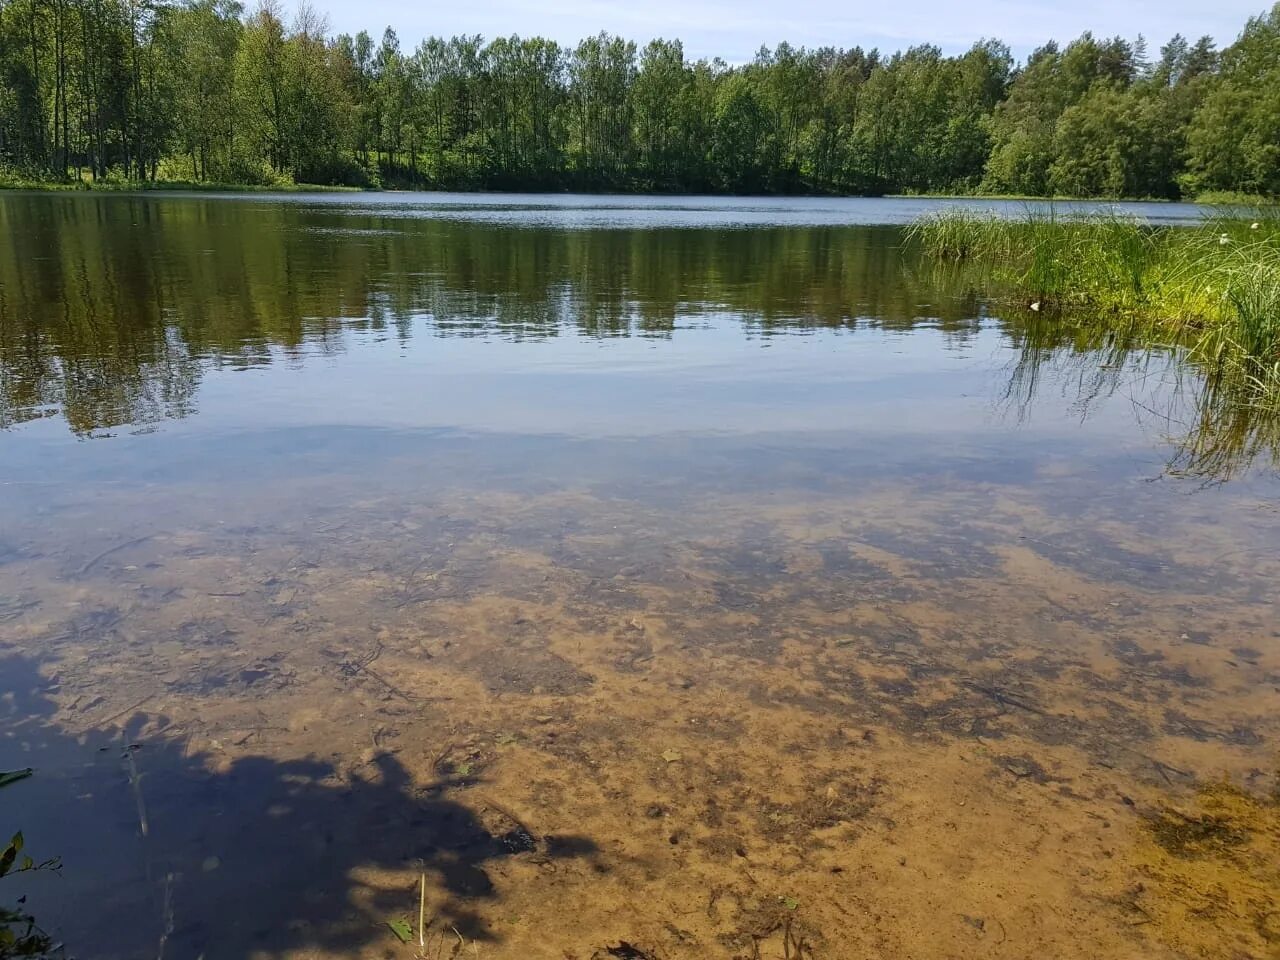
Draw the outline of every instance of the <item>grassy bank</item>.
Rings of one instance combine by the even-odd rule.
[[[1246,193],[1235,191],[1209,191],[1200,194],[1195,197],[1193,202],[1204,205],[1217,206],[1271,208],[1280,207],[1280,197]]]
[[[1041,195],[1012,193],[982,192],[978,191],[967,193],[948,191],[927,191],[923,192],[886,194],[889,198],[904,199],[972,200],[1034,202],[1050,202],[1104,204],[1137,202],[1150,203],[1165,203],[1176,202],[1167,198],[1147,197],[1119,197],[1079,196],[1060,194]]]
[[[1196,195],[1173,199],[1165,197],[1118,197],[1016,194],[981,192],[967,193],[943,192],[899,193],[887,195],[894,198],[913,199],[968,200],[983,200],[1104,204],[1127,203],[1172,203],[1183,202],[1209,206],[1260,208],[1271,208],[1280,206],[1280,198],[1263,195],[1231,191],[1208,191]]]
[[[1245,408],[1280,410],[1280,212],[1259,212],[1250,219],[1216,219],[1197,227],[1155,228],[1136,220],[1115,216],[1070,217],[1030,211],[1016,220],[963,210],[948,210],[923,218],[910,229],[909,237],[927,261],[953,272],[972,289],[1033,315],[1062,314],[1119,338],[1152,340],[1182,347],[1206,375],[1201,415],[1229,419]]]
[[[931,260],[959,266],[997,297],[1020,300],[1032,310],[1088,310],[1110,316],[1120,325],[1140,326],[1192,347],[1198,353],[1270,368],[1280,363],[1280,216],[1208,221],[1201,227],[1155,229],[1135,220],[1117,216],[1063,217],[1054,213],[1029,211],[1016,220],[965,210],[947,210],[925,217],[911,228],[909,236]]]

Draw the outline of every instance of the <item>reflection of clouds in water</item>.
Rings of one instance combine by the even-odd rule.
[[[1108,396],[1110,347],[1098,336],[1082,341],[1072,324],[1020,317],[993,320],[972,296],[904,263],[897,230],[875,227],[713,228],[718,216],[843,215],[933,201],[770,200],[435,196],[277,198],[5,198],[20,225],[24,211],[33,221],[23,243],[42,252],[3,284],[13,293],[0,316],[0,423],[45,434],[33,424],[57,411],[79,437],[173,428],[172,420],[202,414],[183,431],[338,425],[446,428],[575,436],[652,436],[673,433],[895,434],[913,443],[982,443],[1007,427],[987,416],[986,398],[1007,391],[1022,414],[1033,409],[1036,438],[1078,444],[1164,441],[1144,409],[1163,410],[1200,390],[1195,372],[1184,367],[1186,392],[1170,377],[1144,377],[1142,407]],[[1177,450],[1213,449],[1193,456],[1197,469],[1230,470],[1231,452],[1258,449],[1252,408],[1223,404],[1196,425]],[[482,216],[591,215],[634,215],[643,228],[579,233],[539,226],[487,226]],[[1173,363],[1166,351],[1134,350],[1126,374]],[[700,230],[666,230],[663,216],[699,217]],[[143,212],[164,229],[146,232],[124,228]],[[87,285],[63,285],[68,269],[88,276]],[[1077,431],[1075,413],[1089,409],[1089,434]],[[1044,370],[1057,371],[1050,395],[1040,388]],[[1218,425],[1238,441],[1214,445]],[[1004,359],[1012,349],[1023,358],[1005,372]],[[467,217],[465,221],[432,219],[435,211]]]
[[[592,955],[605,944],[640,943],[654,956],[782,955],[781,922],[836,955],[930,955],[953,932],[986,952],[973,916],[999,919],[1021,951],[1121,958],[1134,951],[1132,916],[1094,907],[1133,885],[1125,854],[1137,805],[1159,806],[1193,777],[1252,776],[1279,732],[1271,694],[1280,666],[1268,637],[1278,517],[1255,510],[1270,476],[1186,497],[1187,485],[1142,483],[1160,471],[1160,434],[1133,407],[1179,403],[1176,359],[1058,321],[987,318],[975,299],[904,272],[893,232],[877,229],[545,231],[388,213],[401,198],[303,202],[47,197],[3,200],[57,211],[23,242],[47,255],[17,268],[0,259],[0,417],[30,423],[0,436],[0,625],[5,629],[0,728],[41,772],[14,797],[34,847],[67,858],[62,880],[32,886],[32,909],[82,944],[219,956],[373,953],[393,944],[385,921],[413,911],[423,871],[443,956],[462,938],[499,955]],[[608,216],[700,216],[863,209],[829,201],[671,201],[668,211],[610,198]],[[142,206],[164,230],[114,232],[112,213]],[[1243,463],[1229,444],[1211,449],[1220,464]],[[111,429],[110,443],[72,443],[75,436]],[[849,923],[852,908],[885,924]]]

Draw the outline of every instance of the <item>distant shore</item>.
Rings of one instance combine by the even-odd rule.
[[[889,194],[885,196],[896,199],[967,200],[986,200],[1038,202],[1109,203],[1149,203],[1158,204],[1189,203],[1213,206],[1273,206],[1280,203],[1280,198],[1251,194],[1214,191],[1195,196],[1175,199],[1146,197],[1099,197],[1056,195],[992,194],[920,193],[914,194]]]
[[[58,192],[197,192],[220,193],[404,193],[421,194],[444,193],[544,193],[550,195],[582,193],[590,196],[592,191],[506,190],[488,189],[480,190],[457,187],[423,188],[387,188],[303,183],[245,184],[194,181],[91,181],[69,182],[0,179],[0,190]],[[901,194],[829,194],[825,193],[713,194],[708,195],[732,197],[779,197],[928,200],[1088,203],[1190,203],[1211,206],[1271,207],[1280,204],[1280,199],[1258,195],[1217,191],[1181,199],[1138,197],[1097,197],[1054,195],[923,193]],[[653,191],[613,191],[601,193],[626,196],[681,197],[704,195]]]

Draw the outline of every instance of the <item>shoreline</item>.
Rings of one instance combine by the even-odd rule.
[[[69,183],[29,181],[0,182],[0,192],[85,193],[202,192],[213,193],[341,193],[386,192],[373,189],[340,185],[294,184],[263,185],[177,181],[102,183]]]
[[[69,183],[34,181],[0,181],[0,191],[15,192],[134,193],[165,192],[220,193],[381,193],[436,194],[446,193],[512,195],[526,194],[674,198],[709,197],[743,198],[862,199],[1025,202],[1030,203],[1097,203],[1191,204],[1208,206],[1270,207],[1280,205],[1280,198],[1242,195],[1208,194],[1186,199],[1093,197],[1049,195],[925,193],[915,194],[848,194],[813,192],[805,193],[693,193],[629,190],[592,191],[582,190],[528,190],[448,188],[388,188],[300,183],[270,185],[188,181],[158,181],[91,183]]]

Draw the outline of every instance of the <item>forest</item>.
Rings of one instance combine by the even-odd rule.
[[[958,56],[926,44],[890,54],[861,48],[762,48],[749,63],[688,59],[679,40],[655,40],[643,46],[602,32],[571,47],[543,38],[432,37],[407,50],[390,27],[382,34],[333,35],[324,16],[307,5],[291,13],[269,0],[250,11],[230,0],[0,0],[0,184],[312,184],[407,188],[765,194],[977,193],[1032,196],[1191,198],[1227,193],[1263,198],[1280,196],[1280,4],[1248,21],[1229,47],[1176,35],[1153,53],[1143,37],[1102,39],[1087,33],[1063,45],[1049,41],[1018,63],[1002,41],[982,40]]]

